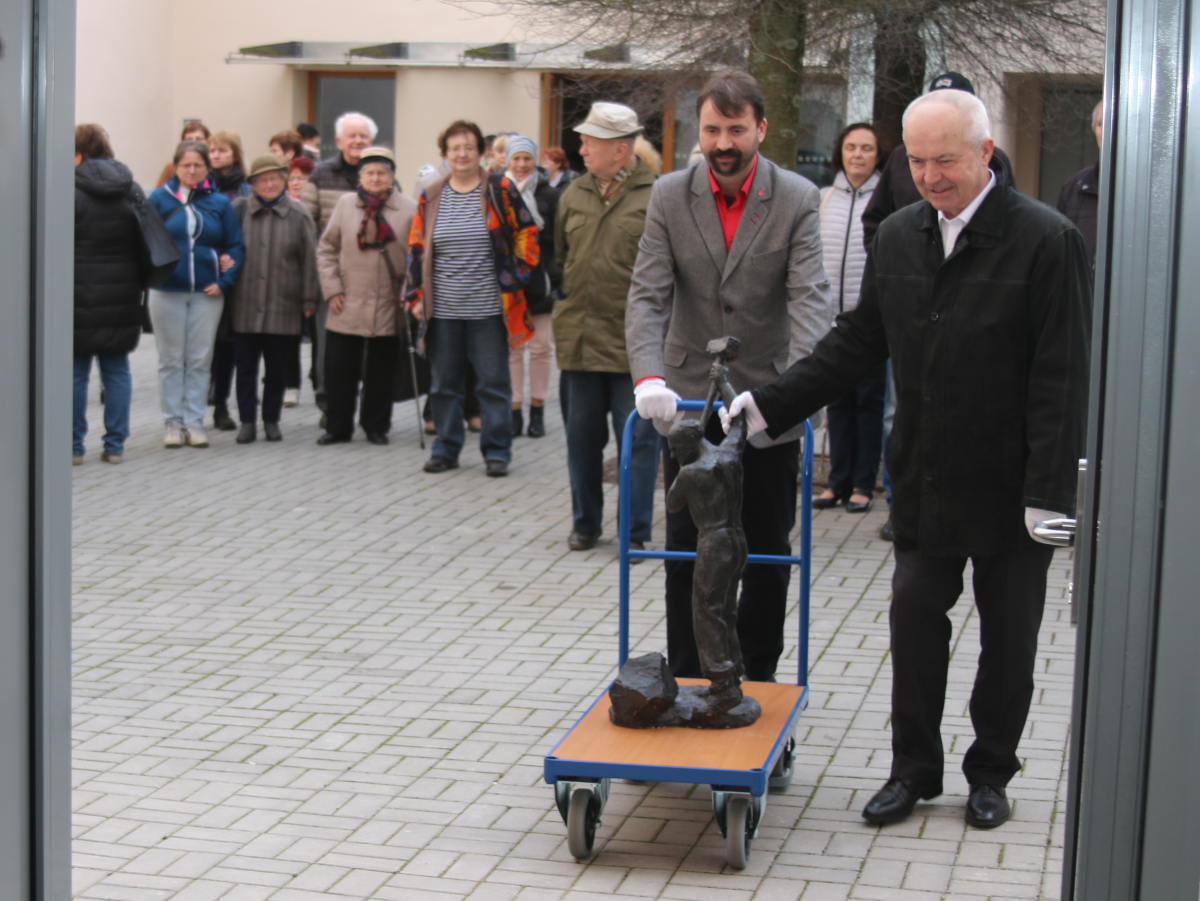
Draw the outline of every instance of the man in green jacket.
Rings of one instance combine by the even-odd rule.
[[[575,131],[580,134],[587,173],[571,183],[560,196],[555,230],[556,252],[563,271],[566,298],[556,303],[553,318],[562,410],[565,422],[573,509],[573,528],[568,543],[572,550],[590,550],[600,537],[603,513],[602,470],[610,416],[619,451],[625,423],[636,406],[625,341],[625,309],[655,174],[634,154],[634,141],[641,131],[635,111],[619,103],[597,102]],[[658,457],[658,436],[650,420],[639,419],[634,430],[630,518],[632,547],[643,548],[650,535]]]

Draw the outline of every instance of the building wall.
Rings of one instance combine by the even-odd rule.
[[[170,36],[174,32],[175,4],[166,0],[78,0],[77,13],[76,122],[98,122],[108,130],[117,158],[130,165],[141,184],[151,188],[178,135],[174,105],[174,69]]]
[[[441,130],[456,118],[474,120],[486,134],[502,131],[515,131],[540,141],[541,103],[540,73],[536,71],[507,69],[425,69],[407,68],[400,71],[397,82],[397,175],[407,192],[416,181],[416,171],[423,164],[438,164],[440,160],[436,139]]]
[[[129,164],[138,180],[150,188],[171,156],[184,120],[199,117],[211,128],[233,130],[240,134],[248,158],[267,151],[268,137],[299,122],[307,113],[308,76],[292,66],[268,63],[227,63],[227,56],[241,47],[289,41],[463,41],[487,44],[520,38],[514,20],[503,16],[477,16],[437,0],[360,0],[343,13],[315,0],[253,0],[249,3],[217,0],[199,8],[182,0],[78,0],[78,44],[77,121],[97,121],[108,129],[118,157]],[[510,69],[446,68],[397,68],[397,97],[398,161],[402,182],[409,186],[420,164],[437,161],[436,136],[441,127],[458,116],[475,117],[486,130],[527,130],[536,137],[540,120],[537,74]]]

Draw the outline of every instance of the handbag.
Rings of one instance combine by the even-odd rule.
[[[148,201],[140,186],[135,181],[127,198],[138,222],[141,238],[140,266],[143,288],[158,288],[171,277],[181,257],[180,252],[169,232],[164,221],[157,211]]]

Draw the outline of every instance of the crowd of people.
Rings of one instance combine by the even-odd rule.
[[[371,444],[387,444],[395,400],[427,393],[423,427],[436,436],[423,470],[434,475],[458,468],[469,430],[476,432],[488,477],[508,474],[515,435],[544,436],[544,406],[556,360],[572,503],[571,550],[592,549],[602,535],[604,449],[635,409],[630,526],[634,548],[649,541],[659,455],[668,492],[684,464],[659,435],[681,436],[679,399],[706,397],[710,379],[709,339],[732,334],[742,342],[727,374],[742,391],[703,436],[716,445],[735,418],[745,422],[741,529],[749,554],[788,555],[796,516],[802,421],[826,410],[832,473],[813,506],[862,513],[872,506],[883,450],[890,515],[883,536],[894,541],[892,777],[862,812],[871,824],[898,822],[942,789],[941,717],[947,680],[950,607],[959,599],[966,560],[972,560],[983,647],[970,709],[977,736],[963,763],[971,788],[965,819],[981,829],[1001,825],[1010,814],[1004,786],[1020,770],[1017,748],[1033,692],[1033,665],[1052,549],[1037,541],[1035,523],[1071,513],[1083,433],[1098,172],[1090,166],[1065,185],[1058,212],[1016,191],[1008,158],[994,145],[986,108],[962,74],[940,74],[904,114],[904,144],[889,150],[871,122],[851,123],[835,139],[833,184],[824,190],[758,153],[768,128],[762,90],[745,72],[714,75],[698,96],[699,145],[689,168],[667,175],[633,108],[599,101],[575,127],[586,172],[571,172],[565,152],[516,133],[487,135],[472,121],[455,120],[438,136],[439,165],[423,167],[409,196],[370,116],[348,111],[334,124],[336,153],[320,160],[320,137],[310,125],[280,133],[247,165],[238,135],[189,122],[159,185],[146,200],[96,124],[77,127],[75,463],[83,462],[88,376],[96,356],[105,392],[104,461],[120,463],[129,427],[129,355],[146,326],[155,336],[165,447],[206,447],[205,410],[242,442],[281,440],[280,413],[300,391],[302,336],[311,341],[310,375],[324,424],[321,447],[352,441],[357,421]],[[789,567],[747,565],[737,593],[693,592],[694,563],[670,560],[665,567],[668,659],[675,676],[772,681],[783,650]],[[737,624],[740,658],[697,647],[692,622],[699,615]],[[666,549],[695,551],[698,531],[686,507],[667,511]],[[226,404],[235,371],[238,424]]]

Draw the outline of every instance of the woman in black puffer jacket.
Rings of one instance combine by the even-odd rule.
[[[97,125],[81,125],[76,128],[75,267],[73,464],[83,463],[88,385],[93,357],[98,361],[104,393],[105,432],[101,460],[112,463],[122,462],[124,441],[128,438],[132,387],[128,355],[137,347],[142,325],[142,242],[139,224],[128,198],[134,185],[130,169],[113,159],[113,153],[104,129]]]

